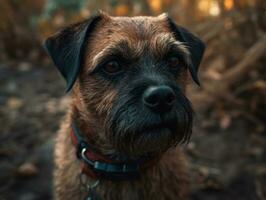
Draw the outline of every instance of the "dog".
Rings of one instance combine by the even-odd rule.
[[[192,132],[193,114],[192,106],[185,95],[187,85],[191,77],[199,85],[197,72],[204,53],[205,45],[200,39],[184,28],[178,25],[165,13],[155,17],[148,16],[126,17],[113,17],[103,12],[99,12],[86,20],[69,26],[46,39],[44,45],[54,64],[66,81],[66,91],[71,93],[71,105],[61,125],[55,144],[54,199],[63,200],[94,199],[115,200],[134,200],[141,199],[164,200],[185,200],[189,198],[189,178],[185,156],[181,149],[179,144],[188,142]]]

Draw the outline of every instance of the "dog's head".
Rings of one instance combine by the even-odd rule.
[[[68,91],[74,86],[72,95],[78,99],[75,104],[81,115],[83,120],[89,124],[93,124],[97,136],[120,152],[137,155],[149,152],[163,151],[178,143],[187,141],[190,137],[192,126],[192,109],[189,102],[184,93],[189,72],[195,82],[199,84],[197,72],[204,50],[204,44],[187,30],[177,25],[165,14],[155,17],[111,17],[103,13],[99,13],[87,20],[69,27],[45,40],[45,46],[54,63],[66,80]]]

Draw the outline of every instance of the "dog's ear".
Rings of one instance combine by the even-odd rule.
[[[93,29],[98,21],[100,21],[103,17],[103,13],[99,13],[82,22],[72,25],[60,31],[48,38],[44,42],[44,47],[46,51],[50,56],[53,62],[60,72],[65,79],[67,84],[66,92],[70,90],[75,82],[81,67],[86,40],[90,33]]]
[[[184,28],[175,24],[175,22],[169,17],[167,17],[167,20],[170,28],[172,32],[173,32],[176,39],[182,42],[187,46],[190,53],[191,64],[189,64],[189,70],[194,81],[199,85],[201,85],[200,84],[197,73],[198,73],[198,69],[203,56],[205,50],[205,46],[203,42],[197,37]]]

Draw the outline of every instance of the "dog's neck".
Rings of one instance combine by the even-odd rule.
[[[117,161],[126,160],[137,160],[143,157],[149,155],[147,154],[138,155],[134,155],[124,154],[118,151],[103,137],[104,133],[100,122],[95,120],[96,121],[88,121],[88,119],[93,120],[97,118],[90,113],[83,114],[83,112],[81,112],[76,108],[74,106],[71,112],[71,119],[72,123],[74,121],[79,132],[81,136],[84,140],[95,148],[101,155],[110,157],[110,154],[113,159]],[[159,152],[158,154],[154,153],[153,155],[149,154],[152,157],[158,157]]]
[[[79,131],[81,136],[84,140],[95,148],[102,156],[111,157],[114,161],[123,162],[123,160],[138,160],[144,157],[160,158],[161,153],[152,153],[147,154],[147,153],[139,155],[131,154],[126,154],[118,151],[108,140],[104,131],[103,127],[104,121],[99,119],[101,118],[97,116],[96,111],[92,111],[87,109],[87,105],[85,105],[79,92],[77,92],[78,88],[74,88],[76,89],[72,91],[76,94],[72,96],[72,104],[70,112],[70,118],[71,122],[75,121],[76,126]]]
[[[83,116],[82,112],[80,112],[76,109],[74,108],[72,112],[71,119],[71,121],[74,121],[82,137],[86,142],[91,144],[100,151],[102,155],[108,154],[115,153],[115,151],[110,144],[108,144],[105,140],[100,137],[101,133],[100,134],[101,130],[100,127],[99,122],[88,121],[87,113],[86,112],[86,116]],[[95,117],[89,117],[90,120],[95,119]],[[89,115],[93,115],[91,114],[89,113]]]
[[[109,157],[111,156],[112,157],[118,161],[125,160],[123,159],[130,160],[136,160],[144,156],[149,155],[153,157],[159,157],[159,155],[163,153],[162,152],[158,153],[159,152],[149,153],[144,153],[140,155],[129,154],[125,154],[117,150],[106,138],[102,128],[102,123],[104,123],[99,120],[99,116],[95,116],[94,114],[90,113],[85,113],[84,115],[84,109],[72,106],[72,111],[71,109],[70,115],[71,121],[74,121],[82,137],[85,141],[93,146],[101,155]],[[74,105],[77,105],[75,101]],[[82,113],[80,110],[82,109]]]
[[[76,154],[77,158],[81,161],[81,169],[83,173],[92,178],[101,178],[109,180],[130,180],[134,179],[139,178],[140,172],[153,166],[159,159],[158,155],[154,156],[150,155],[142,155],[135,158],[119,153],[119,154],[115,151],[107,153],[108,152],[101,149],[103,147],[98,145],[100,144],[95,142],[96,140],[92,135],[96,134],[91,126],[86,126],[83,120],[83,125],[78,119],[82,119],[77,117],[75,118],[72,117],[70,123],[71,123],[70,130],[70,135],[73,145],[76,149]]]

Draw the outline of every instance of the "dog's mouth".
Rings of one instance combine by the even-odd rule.
[[[137,129],[132,136],[132,142],[130,145],[134,154],[152,153],[165,151],[167,149],[177,140],[175,138],[176,134],[176,129],[172,128],[173,127],[163,123],[159,123],[161,124],[150,124],[143,127]]]
[[[115,134],[112,137],[112,143],[115,145],[116,149],[122,152],[131,154],[138,155],[153,152],[160,152],[164,151],[177,142],[177,121],[173,121],[153,120],[148,121],[146,118],[146,122],[144,119],[142,124],[138,124],[133,126],[124,126],[119,132],[117,128],[113,133]]]
[[[176,123],[165,122],[162,122],[158,123],[149,123],[144,125],[146,126],[144,126],[138,130],[136,131],[143,132],[148,132],[155,131],[153,132],[162,131],[175,131],[176,129],[176,125],[177,121]]]

